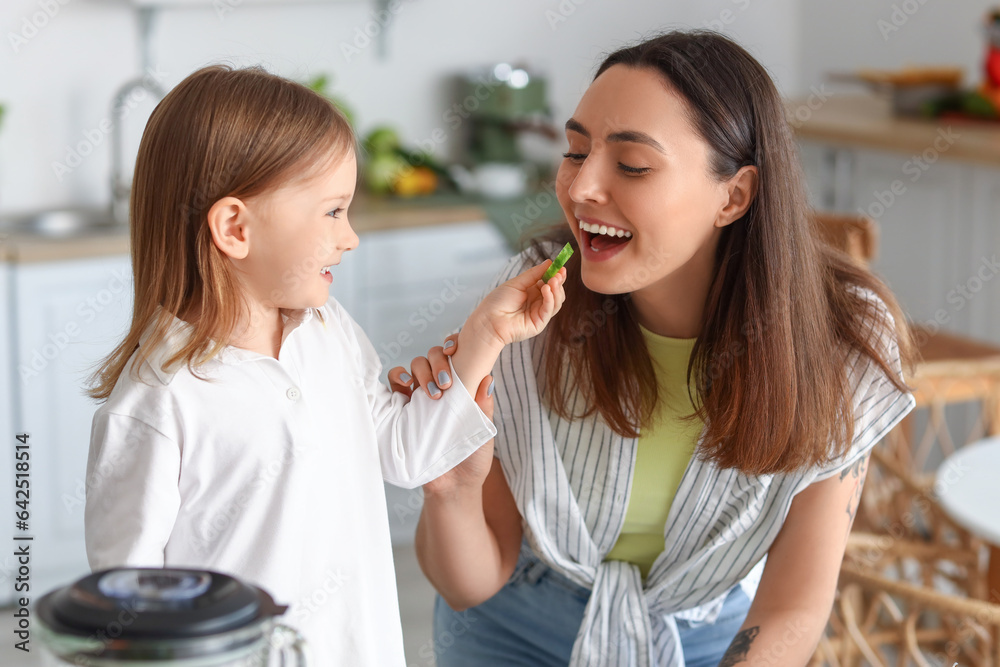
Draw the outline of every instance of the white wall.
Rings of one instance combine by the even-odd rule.
[[[561,124],[572,112],[603,52],[664,27],[721,27],[752,51],[770,69],[783,93],[797,91],[799,11],[796,0],[506,0],[502,1],[404,0],[387,31],[387,58],[381,61],[373,44],[348,61],[342,50],[372,18],[373,6],[363,1],[258,6],[236,0],[203,0],[205,7],[161,10],[152,34],[152,62],[170,88],[199,66],[222,60],[241,65],[260,64],[280,74],[301,79],[322,71],[333,73],[337,90],[353,104],[361,131],[383,122],[395,124],[410,143],[429,138],[435,127],[450,131],[442,116],[448,106],[448,76],[502,60],[521,60],[548,74],[556,121]],[[114,89],[140,72],[136,23],[129,7],[111,0],[4,0],[0,9],[0,101],[9,107],[0,132],[0,213],[79,203],[108,203],[109,140],[100,129],[109,117]],[[132,153],[152,104],[140,102],[125,121]],[[59,179],[52,164],[66,164],[69,151],[81,144],[95,144],[94,151]],[[438,149],[447,155],[456,137],[450,133]],[[45,24],[23,43],[10,35],[31,35],[33,24]]]
[[[844,72],[864,68],[895,69],[910,65],[957,65],[966,68],[966,84],[978,82],[982,79],[981,65],[985,52],[985,37],[982,30],[983,18],[989,8],[999,4],[994,0],[839,0],[833,2],[823,0],[805,0],[801,9],[801,83],[804,88],[823,82],[825,73],[832,70]]]

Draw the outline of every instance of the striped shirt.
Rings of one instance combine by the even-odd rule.
[[[692,457],[684,473],[664,527],[665,549],[654,562],[644,585],[637,565],[605,558],[618,539],[628,506],[636,452],[636,438],[622,438],[596,414],[571,421],[562,419],[540,401],[539,385],[543,386],[546,331],[539,336],[504,348],[495,367],[495,449],[521,515],[526,540],[541,560],[556,571],[592,591],[571,657],[571,666],[684,667],[676,619],[685,619],[694,625],[714,622],[730,589],[740,584],[752,600],[761,576],[768,549],[779,532],[795,495],[814,482],[831,477],[860,458],[914,407],[914,397],[898,390],[875,365],[855,354],[851,366],[855,422],[852,448],[837,462],[792,473],[753,476]],[[534,264],[526,251],[511,260],[490,289]],[[895,340],[886,340],[897,373],[901,373]],[[568,401],[573,413],[582,412],[583,398],[578,392]]]

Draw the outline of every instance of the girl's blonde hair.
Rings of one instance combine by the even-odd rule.
[[[215,246],[207,222],[207,212],[216,201],[227,196],[245,199],[269,192],[294,179],[301,178],[357,149],[349,121],[330,101],[306,87],[257,68],[237,69],[215,64],[190,74],[158,104],[147,123],[138,152],[130,204],[130,241],[134,288],[134,305],[131,327],[124,339],[96,369],[88,394],[97,399],[106,400],[135,353],[132,377],[164,337],[174,317],[197,312],[188,341],[164,363],[168,369],[186,363],[192,370],[214,357],[227,344],[247,307],[230,259]]]

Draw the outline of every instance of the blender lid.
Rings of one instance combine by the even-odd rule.
[[[120,639],[194,638],[204,637],[241,628],[283,613],[286,608],[275,603],[268,593],[228,575],[212,571],[168,568],[117,568],[93,573],[69,586],[48,593],[37,602],[38,618],[56,632],[88,637],[112,627],[121,628]]]

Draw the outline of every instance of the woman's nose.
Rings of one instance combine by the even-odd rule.
[[[588,156],[579,167],[568,189],[568,193],[573,201],[580,203],[588,202],[600,204],[607,202],[607,192],[604,182],[604,176],[598,163],[593,160],[592,156]]]

